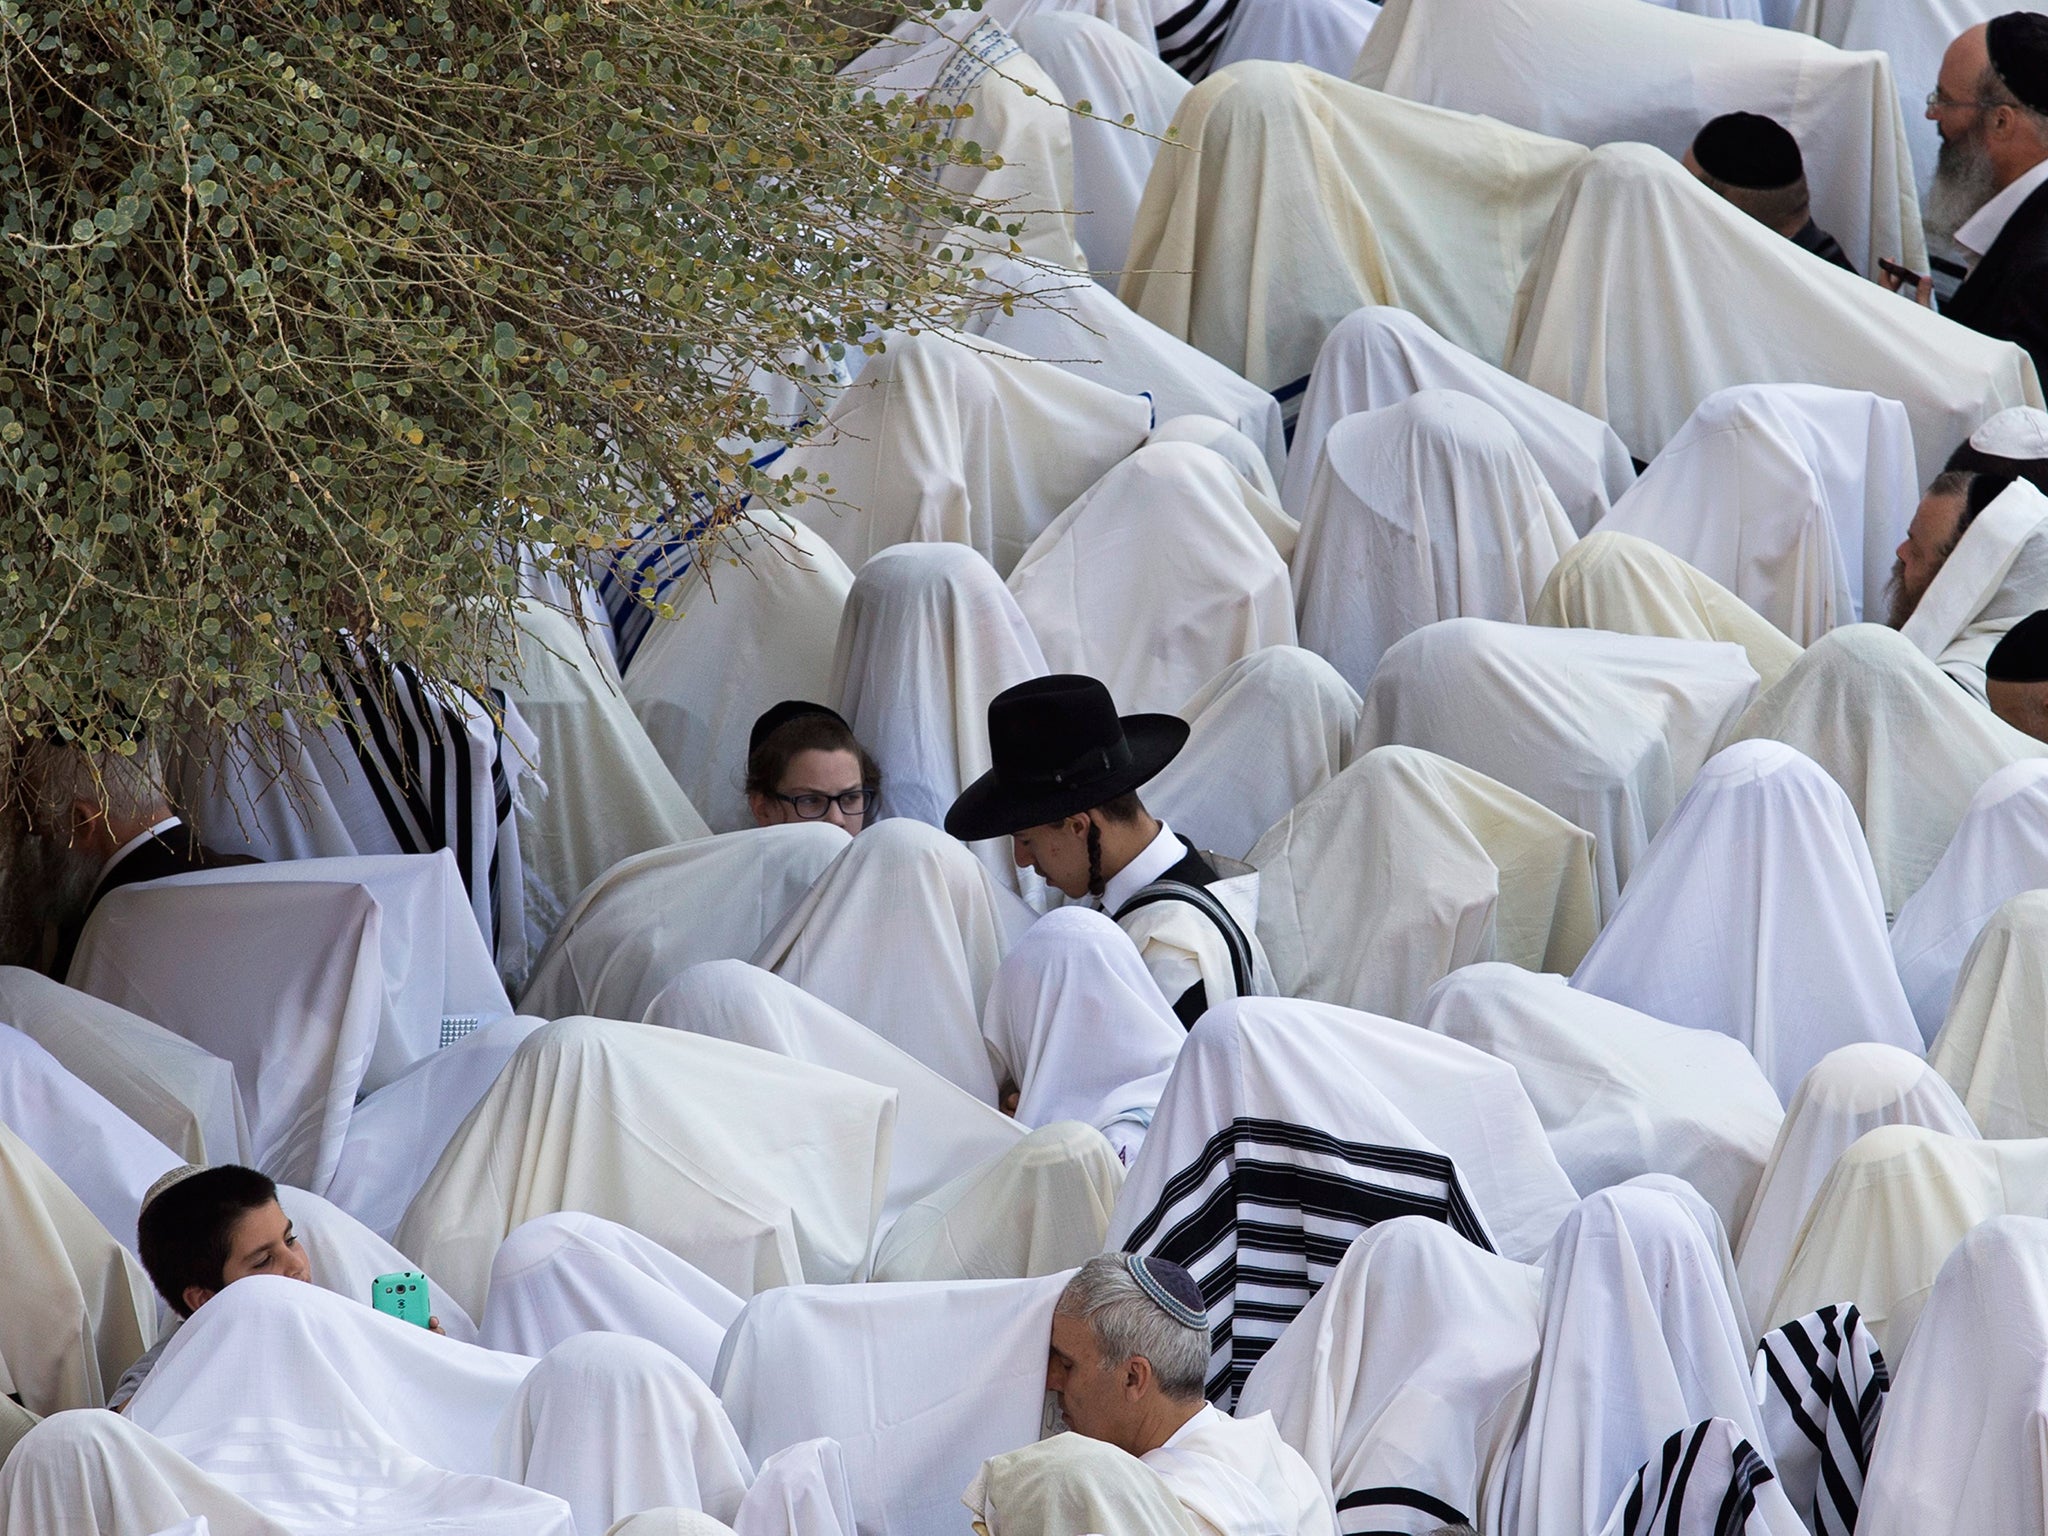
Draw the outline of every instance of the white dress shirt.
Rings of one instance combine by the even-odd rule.
[[[1099,905],[1103,911],[1112,915],[1141,890],[1159,879],[1186,856],[1187,849],[1163,819],[1156,837],[1118,873],[1106,880]]]
[[[1967,258],[1967,264],[1972,270],[1994,244],[2015,212],[2039,187],[2048,182],[2048,159],[2044,159],[1990,199],[1956,231],[1953,240]]]

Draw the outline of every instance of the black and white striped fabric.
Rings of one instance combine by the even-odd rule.
[[[668,515],[638,530],[634,542],[602,568],[596,588],[612,625],[617,664],[624,675],[656,619],[658,608],[694,566],[696,543],[708,520],[700,517],[685,524]]]
[[[1239,0],[1190,0],[1154,25],[1161,59],[1193,84],[1206,77],[1226,36]]]
[[[1712,1418],[1673,1434],[1638,1473],[1599,1536],[1796,1536],[1801,1528],[1771,1470],[1757,1450],[1726,1419]]]
[[[1785,1490],[1815,1536],[1853,1536],[1862,1497],[1865,1477],[1890,1382],[1887,1364],[1855,1305],[1827,1306],[1775,1329],[1762,1339],[1762,1363],[1769,1389],[1760,1413]]]

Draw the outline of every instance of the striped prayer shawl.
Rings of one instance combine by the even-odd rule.
[[[1160,58],[1192,83],[1198,83],[1206,77],[1227,34],[1239,0],[1189,0],[1186,5],[1154,25]]]
[[[1784,1325],[1764,1337],[1761,1348],[1769,1389],[1760,1415],[1786,1488],[1814,1536],[1851,1536],[1857,1521],[1868,1464],[1889,1386],[1888,1367],[1854,1305],[1829,1305]]]
[[[1211,1322],[1212,1360],[1205,1395],[1224,1412],[1230,1412],[1252,1367],[1331,1275],[1357,1234],[1380,1222],[1407,1215],[1432,1216],[1489,1252],[1493,1248],[1448,1156],[1409,1148],[1346,1142],[1309,1126],[1241,1116],[1209,1137],[1194,1160],[1167,1179],[1156,1205],[1132,1228],[1125,1251],[1162,1256],[1190,1270],[1202,1292]]]
[[[1775,1476],[1754,1447],[1741,1438],[1730,1421],[1716,1417],[1673,1434],[1638,1473],[1623,1498],[1623,1520],[1618,1531],[1610,1517],[1605,1536],[1745,1536],[1756,1508],[1757,1490]]]
[[[637,531],[634,542],[603,567],[596,588],[611,622],[619,671],[625,674],[656,618],[655,608],[665,601],[694,565],[695,545],[709,519],[700,517],[679,529],[669,514]]]
[[[1336,1503],[1339,1536],[1431,1536],[1444,1526],[1468,1526],[1474,1523],[1470,1517],[1442,1500],[1412,1488],[1389,1486],[1350,1491],[1339,1496]]]

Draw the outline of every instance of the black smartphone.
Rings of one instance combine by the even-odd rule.
[[[1884,258],[1878,258],[1878,264],[1883,271],[1900,280],[1902,287],[1900,291],[1911,297],[1916,295],[1920,283],[1926,280],[1926,275],[1919,273],[1900,263]]]

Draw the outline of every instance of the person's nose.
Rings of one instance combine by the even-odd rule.
[[[858,829],[849,826],[848,818],[836,801],[828,802],[823,820],[840,827],[850,832]]]

